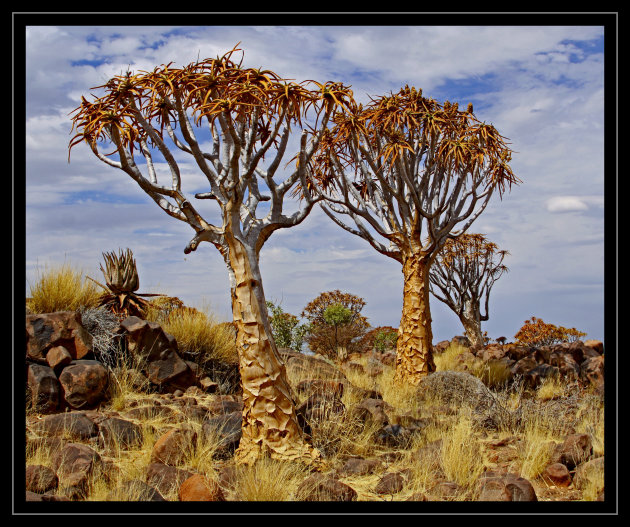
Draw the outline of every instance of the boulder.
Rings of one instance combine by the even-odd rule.
[[[225,497],[222,490],[216,481],[199,474],[195,474],[183,482],[179,489],[179,501],[225,501]]]
[[[365,423],[371,421],[384,426],[390,423],[393,415],[394,408],[383,400],[381,399],[367,398],[351,408],[350,413],[354,418],[358,418],[360,421]]]
[[[179,488],[183,482],[194,475],[194,473],[186,470],[160,463],[152,463],[147,466],[146,483],[157,489],[162,494],[168,494],[174,490]]]
[[[68,437],[74,440],[85,441],[97,435],[98,431],[97,427],[93,421],[87,417],[81,412],[65,412],[47,416],[33,424],[30,428],[37,433],[49,437]]]
[[[357,497],[357,493],[353,488],[331,476],[319,473],[315,473],[304,480],[299,486],[297,490],[297,495],[299,500],[308,501],[355,501]]]
[[[58,380],[52,368],[48,366],[44,366],[39,364],[32,363],[27,366],[27,383],[30,394],[32,407],[35,410],[42,413],[51,413],[58,410],[61,398],[61,388]]]
[[[362,476],[371,474],[382,467],[382,462],[377,459],[366,459],[358,457],[351,457],[346,462],[337,472],[339,476]]]
[[[197,434],[192,426],[184,425],[177,428],[172,429],[161,436],[156,442],[153,447],[150,459],[150,463],[162,463],[166,465],[177,465],[182,463],[193,450],[196,446]]]
[[[587,382],[595,386],[596,388],[603,389],[604,385],[604,355],[587,358],[580,366],[580,378],[583,382]]]
[[[580,367],[579,365],[570,353],[559,353],[554,351],[550,355],[547,363],[558,368],[560,375],[572,381],[577,380],[580,375]]]
[[[324,420],[329,418],[333,415],[339,415],[345,412],[346,408],[341,399],[333,394],[329,394],[315,393],[309,397],[301,404],[296,409],[296,413],[304,416],[309,421],[316,420]]]
[[[214,457],[221,458],[229,457],[238,447],[241,438],[242,416],[240,411],[230,413],[213,417],[204,421],[202,425],[202,437],[204,441],[213,443],[215,448]]]
[[[93,470],[101,461],[100,455],[94,450],[86,445],[78,443],[68,443],[59,451],[53,454],[52,459],[52,468],[58,475],[63,476],[75,473],[82,473],[86,475],[90,474]]]
[[[590,339],[592,340],[588,340],[584,341],[584,345],[591,348],[595,351],[600,355],[604,354],[603,346],[603,342],[598,340],[596,340]]]
[[[166,501],[157,489],[138,479],[134,479],[125,481],[118,487],[110,492],[107,497],[107,501]]]
[[[529,387],[534,388],[540,386],[544,379],[551,377],[559,377],[560,373],[559,368],[555,366],[551,366],[550,364],[543,363],[536,366],[524,374],[524,378],[525,382]]]
[[[344,389],[344,383],[337,381],[331,381],[323,379],[309,379],[300,381],[296,388],[298,392],[304,393],[308,395],[321,394],[331,394],[339,398],[343,397]]]
[[[552,456],[552,462],[564,464],[570,470],[574,469],[576,466],[590,458],[593,452],[591,439],[588,434],[571,434],[566,437],[563,443],[557,445]]]
[[[56,489],[59,482],[57,475],[53,470],[46,466],[40,465],[26,465],[26,490],[31,492],[42,493]]]
[[[142,444],[142,430],[140,426],[127,420],[113,417],[103,420],[99,425],[99,433],[104,447],[108,449],[122,449],[124,450],[137,447]]]
[[[197,379],[195,374],[187,363],[178,354],[177,342],[173,336],[164,332],[159,324],[131,316],[121,321],[121,327],[125,329],[128,351],[138,357],[146,360],[146,375],[151,382],[162,387],[168,391],[173,392],[178,389],[184,391],[190,386],[196,384]]]
[[[45,363],[46,356],[50,349],[57,346],[62,346],[69,352],[73,359],[83,359],[92,349],[92,337],[82,325],[80,313],[72,311],[61,311],[53,313],[26,315],[26,358],[41,363]]]
[[[566,465],[559,463],[552,463],[546,467],[542,477],[558,487],[567,487],[571,484],[572,480],[571,475]]]
[[[538,501],[535,491],[531,483],[526,479],[510,473],[500,474],[488,471],[479,478],[479,495],[476,501]]]
[[[401,474],[397,472],[390,472],[385,474],[381,477],[374,490],[378,494],[394,494],[400,492],[404,487],[405,480]]]
[[[92,407],[99,403],[104,398],[108,384],[108,373],[103,364],[95,360],[75,360],[68,366],[63,369],[59,377],[59,381],[61,385],[63,399],[70,407],[75,409]]]
[[[72,362],[73,358],[70,352],[63,346],[55,346],[50,349],[46,355],[46,360],[48,364],[56,373]]]
[[[594,474],[599,473],[600,475],[604,473],[605,467],[605,458],[603,456],[591,460],[581,464],[576,468],[575,475],[573,481],[576,488],[581,489],[585,488],[589,480],[595,479]]]

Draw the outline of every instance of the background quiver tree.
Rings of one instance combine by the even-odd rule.
[[[370,327],[367,319],[360,313],[366,303],[362,298],[352,294],[335,290],[321,293],[304,308],[301,316],[308,320],[310,329],[306,337],[306,341],[311,351],[319,353],[332,359],[337,359],[339,348],[345,349],[345,353],[361,352],[359,340]]]
[[[283,79],[273,71],[246,67],[235,58],[240,50],[236,46],[220,58],[199,60],[181,68],[168,64],[134,74],[130,72],[114,77],[97,89],[104,93],[89,100],[83,97],[72,118],[75,135],[70,139],[69,150],[85,142],[99,160],[126,173],[168,215],[189,225],[195,233],[183,251],[187,254],[197,249],[200,243],[209,242],[217,248],[225,261],[229,277],[244,404],[242,434],[236,457],[239,462],[252,463],[261,455],[319,463],[320,455],[308,442],[298,422],[284,365],[273,340],[263,288],[259,260],[261,248],[274,231],[300,225],[320,197],[312,195],[311,161],[335,107],[352,99],[352,92],[340,83],[308,81],[297,83]],[[187,193],[182,184],[181,157],[187,162],[193,161],[207,185],[203,192]],[[289,214],[284,212],[284,200],[298,184],[303,189],[298,209]],[[202,216],[197,200],[204,200],[217,208],[219,219],[212,223]],[[295,156],[278,171],[287,152],[291,134],[298,134]]]
[[[106,286],[91,278],[88,277],[105,290],[99,300],[99,305],[105,307],[121,319],[131,316],[137,316],[144,319],[149,303],[141,297],[154,297],[163,295],[147,293],[135,293],[139,288],[139,279],[135,260],[132,252],[128,247],[124,252],[120,248],[117,256],[113,251],[109,253],[103,253],[105,268],[100,264],[100,268],[105,278]]]
[[[573,342],[588,334],[573,328],[566,328],[562,326],[556,326],[552,324],[546,323],[541,319],[533,316],[531,319],[525,321],[523,325],[514,337],[520,344],[536,347],[550,345],[562,342]]]
[[[438,255],[429,273],[431,293],[450,308],[458,316],[473,347],[479,349],[486,343],[481,329],[481,321],[489,320],[489,296],[493,285],[508,269],[503,263],[505,256],[509,254],[506,250],[499,250],[497,245],[481,234],[462,234],[455,238],[449,238]]]
[[[470,103],[465,111],[447,101],[443,104],[422,95],[422,90],[406,86],[398,92],[373,98],[364,108],[360,103],[339,108],[332,117],[335,126],[325,133],[318,151],[312,160],[318,190],[326,199],[319,205],[336,224],[367,241],[376,251],[400,262],[403,274],[403,304],[397,349],[395,381],[416,384],[435,367],[432,356],[432,333],[429,300],[429,269],[447,239],[465,232],[485,208],[496,190],[501,196],[505,189],[518,182],[509,165],[512,151],[495,127],[476,118]]]

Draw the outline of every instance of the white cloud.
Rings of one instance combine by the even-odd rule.
[[[558,196],[548,199],[545,206],[549,212],[566,212],[588,210],[588,206],[581,198],[574,196]]]

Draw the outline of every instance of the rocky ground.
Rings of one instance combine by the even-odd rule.
[[[355,354],[342,364],[282,349],[288,376],[295,393],[297,409],[326,464],[319,472],[280,462],[262,462],[256,467],[239,467],[231,461],[240,437],[242,402],[233,365],[198,365],[177,348],[177,343],[156,324],[132,317],[123,321],[119,332],[127,353],[143,360],[114,368],[95,349],[96,332],[87,331],[80,316],[70,312],[27,316],[26,501],[470,501],[571,501],[604,499],[603,474],[603,344],[597,340],[539,348],[494,343],[474,353],[460,337],[436,344],[436,358],[453,356],[448,368],[429,375],[419,387],[402,392],[392,387],[394,352]]]

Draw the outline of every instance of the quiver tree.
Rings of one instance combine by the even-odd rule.
[[[227,266],[231,287],[233,321],[236,327],[244,406],[242,436],[236,456],[239,461],[248,463],[265,453],[276,458],[314,460],[320,455],[306,441],[297,420],[293,400],[283,364],[272,338],[259,265],[259,255],[264,243],[275,230],[296,226],[304,220],[318,198],[311,194],[311,160],[335,106],[351,96],[351,91],[339,84],[305,81],[299,84],[284,80],[272,71],[246,68],[231,58],[238,50],[234,48],[223,56],[196,62],[182,68],[163,65],[151,71],[116,76],[100,88],[106,93],[89,101],[83,96],[81,104],[74,112],[73,127],[77,132],[70,142],[69,149],[84,141],[102,162],[126,172],[166,214],[189,225],[195,233],[183,252],[195,251],[201,242],[209,242],[219,250]],[[206,189],[191,196],[183,190],[179,156],[193,162],[205,179]],[[283,210],[284,198],[298,184],[304,189],[299,208],[290,215]],[[197,206],[203,200],[212,200],[219,212],[219,220],[212,223],[203,217]],[[291,132],[300,133],[295,156],[287,162],[286,154]],[[282,159],[291,169],[279,171]]]
[[[465,234],[447,240],[431,268],[429,275],[431,293],[438,299],[443,302],[458,316],[473,347],[480,348],[484,345],[484,337],[481,330],[481,321],[487,321],[489,317],[489,298],[492,285],[509,269],[502,263],[508,252],[504,250],[499,250],[496,244],[487,240],[483,234]],[[481,307],[483,302],[483,313]]]
[[[417,384],[422,377],[435,369],[431,353],[432,333],[429,300],[429,269],[445,241],[466,231],[485,208],[495,191],[502,193],[506,186],[518,181],[510,169],[511,152],[503,138],[493,126],[479,121],[473,114],[472,104],[464,111],[447,101],[442,105],[413,88],[405,87],[397,93],[375,98],[366,107],[355,105],[339,109],[333,117],[334,127],[325,133],[319,149],[312,161],[319,189],[327,199],[322,208],[333,221],[346,230],[364,239],[380,253],[401,263],[404,281],[402,314],[397,345],[396,380]]]
[[[301,316],[307,319],[309,323],[309,331],[306,337],[306,341],[312,351],[334,359],[342,358],[345,354],[361,350],[357,339],[363,336],[370,326],[366,317],[360,314],[366,302],[361,297],[338,290],[322,292],[304,308]]]

